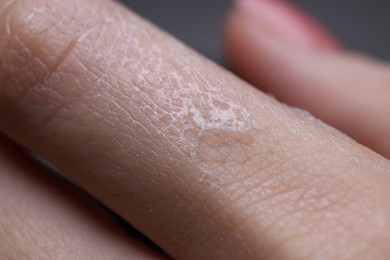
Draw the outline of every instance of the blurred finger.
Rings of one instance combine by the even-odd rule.
[[[349,53],[338,48],[335,40],[323,29],[302,11],[283,1],[251,0],[238,0],[236,5],[227,21],[226,30],[226,50],[231,64],[238,73],[245,79],[264,90],[271,93],[281,100],[291,105],[306,109],[316,116],[331,124],[365,145],[390,158],[390,123],[388,119],[390,112],[390,69],[388,65],[359,55]]]
[[[80,192],[57,177],[46,171],[39,166],[8,141],[0,136],[0,254],[2,259],[135,259],[162,259],[156,253],[139,242],[127,236],[109,216],[90,201]]]

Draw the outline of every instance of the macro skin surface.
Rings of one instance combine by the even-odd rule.
[[[388,244],[389,235],[381,230],[389,228],[389,208],[387,202],[389,162],[305,113],[285,106],[205,59],[131,12],[110,1],[0,0],[0,21],[0,129],[9,136],[45,157],[71,179],[143,232],[176,259],[285,259],[289,258],[350,259],[361,257],[390,255]]]

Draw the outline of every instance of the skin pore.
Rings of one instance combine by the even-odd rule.
[[[0,0],[0,130],[9,137],[48,160],[75,183],[149,237],[171,256],[180,259],[347,259],[389,256],[389,227],[389,161],[305,113],[282,104],[207,60],[125,8],[111,1],[81,0],[60,1],[44,0]],[[275,48],[283,49],[283,44],[274,44]],[[269,37],[269,43],[277,42]]]

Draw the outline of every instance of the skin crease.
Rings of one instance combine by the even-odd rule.
[[[389,161],[356,143],[345,136],[301,113],[280,104],[192,51],[112,1],[73,0],[67,1],[32,0],[1,1],[0,20],[0,129],[10,137],[48,159],[75,182],[148,236],[176,259],[354,259],[385,258],[390,256],[388,235],[390,210],[386,199],[389,194]]]
[[[52,176],[34,162],[8,141],[0,136],[0,213],[1,217],[0,226],[0,255],[2,259],[130,259],[159,259],[163,258],[125,235],[113,221],[95,205],[87,199],[82,199],[82,194],[56,176]]]

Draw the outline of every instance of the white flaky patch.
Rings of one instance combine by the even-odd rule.
[[[231,132],[241,132],[249,130],[251,126],[250,114],[245,106],[241,104],[242,100],[234,94],[234,88],[231,81],[227,82],[215,76],[221,74],[218,67],[200,57],[182,44],[174,41],[166,35],[159,32],[153,32],[154,37],[152,40],[150,30],[155,30],[147,25],[137,27],[138,22],[122,24],[123,34],[128,36],[132,54],[125,53],[122,59],[115,58],[117,62],[121,60],[121,66],[129,68],[133,75],[129,82],[136,81],[132,89],[132,98],[138,98],[146,101],[147,107],[140,107],[160,133],[170,140],[169,142],[190,156],[191,160],[196,160],[198,143],[205,131],[215,129]],[[130,56],[134,58],[130,61],[125,58]]]
[[[186,151],[190,152],[192,157],[195,158],[196,149],[200,138],[204,131],[212,129],[217,129],[227,131],[247,131],[250,127],[250,116],[247,108],[240,105],[236,102],[222,94],[210,90],[207,92],[202,91],[197,85],[185,85],[170,91],[168,96],[162,88],[158,94],[159,102],[169,104],[169,109],[160,116],[169,118],[170,124],[164,127],[168,130],[174,132],[178,135],[177,144]]]

